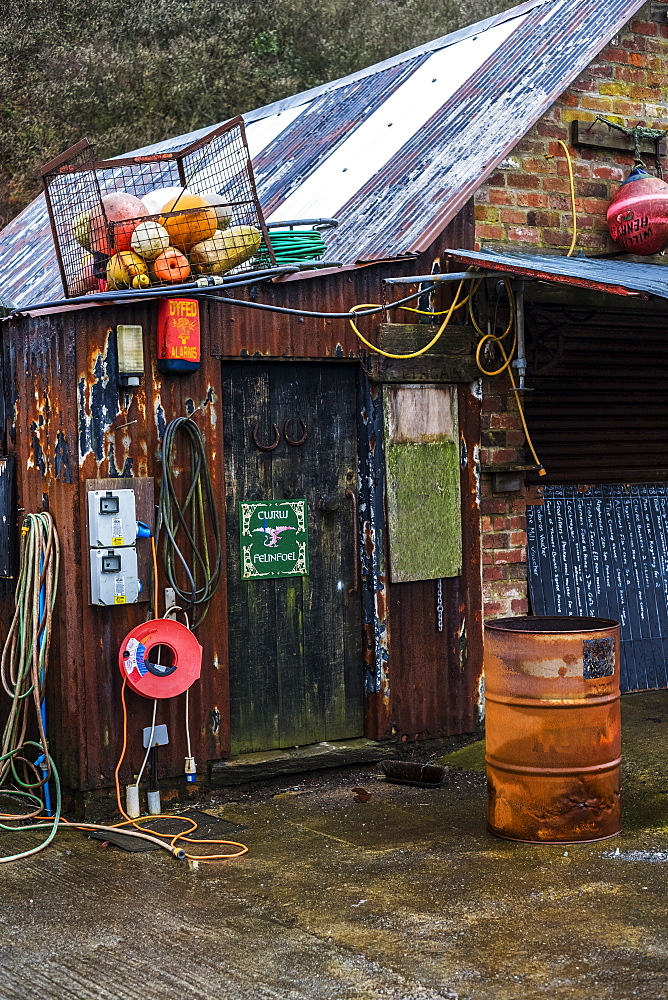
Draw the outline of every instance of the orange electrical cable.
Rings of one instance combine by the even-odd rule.
[[[157,554],[155,538],[153,532],[151,535],[152,561],[153,565],[153,585],[154,617],[157,618],[159,614],[158,605],[158,577]]]
[[[168,840],[170,848],[177,850],[179,843],[198,844],[215,844],[220,846],[227,845],[239,848],[237,852],[205,855],[197,855],[184,852],[187,860],[200,862],[211,862],[219,860],[227,860],[243,856],[248,852],[248,847],[240,843],[221,839],[194,839],[187,836],[198,828],[198,824],[190,818],[173,814],[164,814],[154,815],[141,818],[149,821],[157,819],[177,820],[188,824],[188,828],[181,833],[175,834],[163,834],[139,825],[140,820],[129,817],[122,805],[119,774],[125,755],[127,747],[127,723],[128,719],[127,706],[125,698],[126,682],[124,677],[121,692],[121,700],[123,715],[123,739],[122,750],[114,774],[116,796],[118,811],[125,818],[121,823],[113,824],[113,828],[125,827],[131,825],[144,834],[149,834],[153,837]]]

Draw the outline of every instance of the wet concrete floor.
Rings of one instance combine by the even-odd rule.
[[[161,853],[129,854],[69,831],[59,834],[54,846],[27,860],[0,867],[0,1000],[308,1000],[540,1000],[663,1000],[668,997],[668,691],[624,697],[625,831],[612,841],[564,847],[523,845],[497,839],[486,832],[483,744],[474,744],[449,756],[450,776],[438,791],[386,784],[375,767],[364,767],[277,782],[223,803],[201,802],[201,808],[247,829],[238,835],[251,849],[245,858],[193,870]],[[0,846],[6,854],[27,846],[32,835],[3,835]],[[367,802],[356,802],[353,789],[362,787],[372,794]]]

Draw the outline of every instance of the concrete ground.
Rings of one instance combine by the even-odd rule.
[[[275,782],[221,804],[201,803],[202,809],[246,829],[233,836],[247,843],[251,852],[240,860],[190,869],[162,852],[130,854],[67,830],[41,855],[0,868],[0,1000],[352,1000],[540,1000],[661,1000],[668,997],[668,691],[624,697],[625,829],[615,840],[565,847],[523,845],[497,839],[485,832],[485,787],[481,743],[450,754],[451,774],[437,791],[386,784],[374,765]],[[6,854],[30,843],[30,835],[3,835],[0,847]],[[354,801],[359,787],[372,793],[367,802]]]

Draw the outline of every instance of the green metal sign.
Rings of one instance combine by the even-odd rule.
[[[273,502],[240,501],[239,506],[241,572],[241,579],[274,578],[309,574],[308,559],[307,510],[305,499]]]

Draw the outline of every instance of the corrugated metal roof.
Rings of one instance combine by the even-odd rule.
[[[457,262],[537,279],[543,279],[562,284],[573,285],[618,295],[649,294],[668,299],[668,266],[599,258],[589,258],[583,255],[569,256],[525,254],[506,251],[487,250],[479,252],[460,249],[446,252],[448,257]]]
[[[270,220],[338,216],[341,224],[330,240],[330,256],[347,264],[425,250],[489,174],[541,115],[643,4],[639,0],[531,0],[515,8],[352,75],[245,115],[261,200]],[[0,234],[0,294],[19,305],[62,296],[44,203],[40,196]],[[204,129],[135,151],[145,153],[179,148],[209,130]]]

